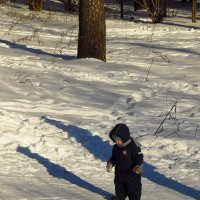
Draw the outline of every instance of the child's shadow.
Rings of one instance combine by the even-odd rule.
[[[108,198],[112,196],[112,194],[102,189],[95,186],[80,178],[71,172],[67,171],[66,170],[65,168],[53,163],[49,161],[49,159],[43,157],[36,153],[32,153],[29,149],[30,148],[18,146],[17,151],[18,152],[38,161],[39,163],[45,167],[46,167],[48,174],[56,178],[63,179],[70,182],[71,183],[77,185],[77,186],[85,189],[91,191],[89,192],[95,193],[102,196],[105,199],[110,199]]]

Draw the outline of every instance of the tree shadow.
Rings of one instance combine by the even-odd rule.
[[[200,191],[196,189],[190,187],[176,181],[169,178],[168,178],[162,174],[158,173],[160,172],[155,171],[156,169],[157,168],[147,163],[144,163],[143,174],[142,172],[143,177],[147,179],[152,182],[162,186],[166,187],[182,194],[188,196],[197,200],[199,200],[200,198]]]
[[[112,195],[112,194],[100,188],[95,186],[80,178],[71,172],[70,171],[66,171],[66,169],[57,164],[52,163],[49,159],[43,157],[36,153],[32,153],[29,148],[25,147],[18,146],[17,148],[17,152],[18,152],[25,155],[30,158],[35,160],[46,168],[48,173],[52,176],[59,179],[63,179],[71,183],[72,184],[76,185],[93,193],[95,193],[102,196],[105,199],[109,199]]]
[[[68,132],[69,136],[69,137],[73,137],[75,138],[77,142],[81,143],[83,147],[87,149],[91,154],[95,156],[95,158],[99,159],[104,162],[106,162],[107,161],[109,157],[108,152],[111,151],[112,146],[110,145],[108,141],[103,141],[102,138],[96,135],[95,136],[91,134],[88,130],[78,127],[74,125],[66,125],[63,123],[59,121],[52,119],[50,119],[45,116],[41,117],[43,118],[45,122],[58,128],[66,132]]]
[[[18,49],[29,52],[34,53],[38,55],[42,54],[40,55],[50,56],[63,59],[66,60],[71,60],[77,58],[74,56],[61,55],[57,54],[49,53],[39,49],[36,49],[30,48],[25,45],[19,44],[15,44],[11,42],[6,40],[0,39],[0,43],[3,43],[7,45],[11,48]]]
[[[173,21],[175,22],[169,21],[163,21],[162,24],[167,25],[179,27],[187,28],[196,30],[200,30],[200,26],[199,28],[198,24],[190,25],[179,24],[179,22]],[[183,18],[183,17],[178,17],[180,18],[179,19]],[[186,18],[188,17],[184,17],[184,18]],[[191,20],[192,22],[192,19]]]
[[[181,48],[177,47],[168,47],[158,44],[146,44],[148,43],[144,44],[146,43],[142,44],[143,43],[130,42],[129,44],[125,44],[127,45],[136,47],[140,47],[153,49],[159,50],[157,49],[162,50],[169,50],[171,51],[183,53],[197,55],[195,56],[200,56],[200,53],[197,51],[188,49],[184,49],[180,47]],[[124,44],[124,42],[119,42],[118,40],[111,43],[116,44],[114,43],[120,44],[118,43]]]

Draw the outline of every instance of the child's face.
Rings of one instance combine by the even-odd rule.
[[[120,145],[124,144],[123,143],[122,140],[118,139],[115,139],[115,144]]]

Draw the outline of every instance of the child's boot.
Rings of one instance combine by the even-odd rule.
[[[120,200],[116,197],[118,196],[113,195],[111,198],[111,200]]]

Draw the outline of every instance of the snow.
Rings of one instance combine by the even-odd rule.
[[[143,190],[142,195],[142,200],[174,199],[179,200],[200,199],[200,108],[199,104],[200,92],[199,66],[200,62],[200,34],[199,13],[197,13],[197,23],[191,23],[189,10],[178,10],[177,16],[168,18],[161,24],[152,24],[138,11],[132,20],[107,19],[107,63],[94,59],[76,59],[77,45],[78,21],[77,16],[56,12],[43,11],[39,13],[30,12],[23,4],[0,6],[0,26],[1,30],[0,43],[0,88],[1,92],[0,111],[0,199],[5,200],[79,200],[108,199],[114,192],[113,173],[107,173],[105,169],[106,163],[111,153],[112,145],[108,133],[115,124],[122,122],[127,124],[130,128],[132,137],[136,138],[142,146],[145,162],[142,177]],[[157,137],[152,136],[176,101],[176,105],[172,110],[157,133]]]

